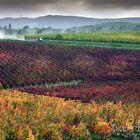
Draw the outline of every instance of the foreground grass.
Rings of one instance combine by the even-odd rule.
[[[65,139],[69,140],[74,139],[81,140],[88,139],[88,140],[92,139],[96,140],[97,139],[107,139],[113,140],[122,138],[123,139],[139,139],[139,133],[133,130],[134,124],[137,128],[140,124],[140,104],[125,104],[125,105],[120,102],[116,104],[109,102],[102,104],[98,104],[94,102],[88,103],[82,103],[79,101],[66,101],[63,99],[56,98],[44,96],[34,95],[23,93],[13,90],[14,91],[6,90],[1,90],[0,93],[0,139],[2,140],[6,139],[7,140],[27,140],[25,139],[32,140],[58,140]],[[116,136],[113,138],[114,134]]]

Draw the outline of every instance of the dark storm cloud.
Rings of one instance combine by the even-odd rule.
[[[16,8],[22,8],[31,7],[35,7],[33,6],[38,7],[39,5],[43,5],[46,4],[44,5],[48,4],[46,5],[51,4],[58,2],[58,0],[0,0],[0,7],[5,6],[3,7]]]
[[[0,15],[5,16],[9,15],[13,16],[18,14],[16,13],[21,13],[26,16],[28,16],[33,15],[33,16],[49,14],[62,14],[75,15],[98,16],[102,16],[100,17],[107,16],[105,17],[111,16],[113,17],[118,15],[123,16],[121,15],[128,16],[133,16],[140,15],[139,13],[140,5],[140,0],[0,0]]]
[[[122,8],[126,9],[131,8],[140,7],[140,0],[84,0],[86,1],[83,0],[84,4],[85,4],[89,7],[102,8],[100,7],[104,8],[108,8],[106,7],[111,8]]]
[[[127,8],[140,7],[140,0],[0,0],[0,7],[5,6],[3,7],[15,8],[19,8],[17,7],[24,8],[35,7],[35,8],[39,6],[39,8],[42,4],[42,6],[46,5],[47,6],[55,4],[56,5],[63,6],[61,5],[65,6],[69,7],[69,6],[69,4],[74,3],[77,5],[79,4],[81,6],[85,6],[90,8],[94,7],[92,8],[108,7],[123,8]],[[73,9],[73,7],[70,7],[71,8]]]

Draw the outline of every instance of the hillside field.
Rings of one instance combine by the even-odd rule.
[[[59,40],[76,41],[82,41],[99,42],[103,42],[120,43],[139,43],[140,45],[140,32],[97,32],[93,33],[75,33],[59,34],[54,34],[38,35],[40,34],[36,35],[26,35],[25,38],[28,39],[36,39],[40,37],[44,40]]]
[[[134,32],[132,33],[113,33],[75,34],[49,35],[39,36],[33,35],[26,38],[29,41],[7,40],[1,40],[0,43],[0,124],[0,140],[86,140],[140,140],[140,134],[139,130],[140,124],[140,45],[140,36],[139,32]],[[81,43],[75,44],[76,40]],[[87,42],[88,46],[83,43],[81,42]],[[41,37],[41,42],[37,39]],[[66,44],[62,41],[68,41]],[[36,38],[35,41],[31,39]],[[94,44],[96,42],[98,46]]]
[[[139,62],[140,56],[139,50],[128,50],[121,49],[123,50],[101,48],[85,47],[76,47],[56,45],[49,45],[32,43],[14,42],[0,42],[0,82],[4,89],[5,88],[20,87],[24,87],[32,85],[37,85],[49,83],[53,83],[62,81],[83,80],[83,81],[90,80],[96,82],[105,81],[105,82],[109,81],[116,82],[114,81],[127,82],[136,82],[140,80]]]
[[[138,129],[140,120],[140,105],[135,103],[131,104],[124,104],[120,102],[114,104],[113,102],[100,103],[100,104],[93,101],[90,103],[83,103],[80,101],[71,101],[73,100],[66,101],[63,99],[56,98],[39,95],[31,95],[26,93],[22,93],[15,90],[1,90],[0,93],[0,139],[2,140],[6,139],[7,140],[72,140],[86,140],[84,139],[93,140],[102,140],[100,139],[107,140],[105,139],[114,140],[121,140],[119,139],[128,140],[128,139],[135,140],[139,140],[140,138]]]

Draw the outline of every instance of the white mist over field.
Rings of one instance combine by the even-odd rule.
[[[0,39],[17,39],[16,36],[17,35],[7,35],[3,33],[0,33]]]
[[[20,36],[20,38],[15,35],[7,35],[1,32],[0,33],[0,39],[4,39],[17,40],[24,40],[23,36],[22,39]]]

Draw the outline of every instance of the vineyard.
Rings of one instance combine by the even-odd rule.
[[[112,42],[119,43],[136,43],[140,44],[140,32],[121,32],[123,33],[117,32],[119,33],[115,32],[106,32],[102,33],[99,32],[95,33],[82,33],[60,34],[55,34],[39,35],[27,35],[24,37],[28,40],[29,39],[37,39],[41,37],[44,40],[59,40],[76,41],[88,41],[93,42],[91,41],[96,42],[109,42],[114,43]]]
[[[96,83],[102,81],[108,82],[109,81],[113,82],[118,81],[127,82],[125,81],[135,82],[140,80],[140,70],[139,72],[140,67],[139,63],[140,55],[139,51],[131,50],[126,50],[106,49],[83,47],[84,48],[75,47],[71,47],[55,45],[48,45],[31,43],[13,42],[0,42],[0,82],[3,88],[26,87],[32,85],[44,85],[47,83],[54,83],[62,81],[83,80],[83,81],[90,80]]]
[[[105,139],[114,140],[139,140],[140,138],[139,130],[138,130],[140,123],[140,105],[135,103],[131,104],[122,104],[122,101],[115,104],[112,102],[100,103],[100,104],[93,101],[90,103],[82,103],[79,101],[65,101],[64,99],[60,99],[52,97],[43,96],[37,95],[32,95],[25,93],[18,92],[14,90],[10,91],[10,90],[6,91],[2,90],[0,93],[0,117],[1,115],[0,122],[0,139],[2,140],[6,139],[7,140],[64,140],[86,140],[84,139],[91,140],[102,140],[100,139],[107,140]]]
[[[95,101],[98,103],[104,103],[108,101],[113,102],[120,102],[120,101],[124,103],[140,103],[140,97],[139,99],[140,93],[140,83],[138,82],[124,82],[126,83],[120,82],[110,82],[104,83],[98,82],[98,84],[95,82],[93,82],[89,85],[88,81],[83,84],[79,84],[78,86],[63,86],[51,87],[37,86],[22,88],[20,88],[20,91],[28,93],[43,95],[47,95],[47,96],[63,98],[66,100],[70,100],[68,99],[75,100],[81,100],[81,101],[86,103],[91,102],[94,100]]]
[[[0,121],[0,140],[86,140],[140,140],[140,103],[140,50],[136,49],[123,49],[107,48],[71,46],[64,45],[48,44],[41,42],[6,41],[0,41]],[[139,48],[138,38],[131,42],[136,43]],[[123,36],[125,33],[119,33]]]

